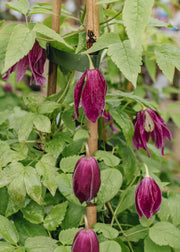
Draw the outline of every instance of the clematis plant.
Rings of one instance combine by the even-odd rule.
[[[147,143],[151,137],[152,140],[155,144],[156,148],[161,149],[161,154],[164,155],[164,148],[166,137],[170,140],[172,140],[172,137],[170,131],[169,131],[165,122],[161,117],[160,115],[156,113],[153,109],[149,108],[145,108],[144,110],[138,112],[137,115],[135,122],[135,128],[134,135],[132,140],[134,148],[138,150],[141,148],[145,149],[147,152],[150,158],[151,154],[147,147]]]
[[[104,109],[105,105],[105,98],[107,90],[107,84],[102,74],[99,69],[94,69],[94,68],[91,61],[90,65],[90,69],[86,70],[85,72],[77,83],[74,90],[74,94],[75,114],[74,119],[78,119],[79,113],[78,109],[81,101],[86,117],[94,123],[95,123],[98,118],[98,117],[103,116]]]
[[[28,67],[29,66],[32,73],[32,76],[30,82],[31,85],[34,79],[36,83],[36,84],[43,85],[44,85],[46,80],[42,75],[44,71],[44,66],[46,59],[46,52],[39,44],[37,40],[36,40],[33,47],[29,52],[28,55],[24,56],[21,60],[14,65],[6,72],[2,78],[3,79],[8,79],[10,74],[11,73],[17,69],[17,82],[19,83],[22,79]]]
[[[141,181],[137,187],[135,193],[135,204],[137,212],[141,219],[142,218],[144,214],[145,215],[147,219],[151,218],[155,213],[159,211],[161,202],[162,200],[162,196],[161,191],[159,187],[153,178],[149,176],[149,174],[147,166],[145,166],[146,168],[146,175]]]

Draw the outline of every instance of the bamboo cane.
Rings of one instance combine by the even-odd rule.
[[[47,94],[48,96],[52,94],[56,93],[56,89],[57,75],[57,65],[51,62],[49,62],[49,68],[48,83],[48,87]],[[51,28],[58,33],[59,33],[60,29],[60,25],[61,7],[61,0],[53,0],[53,10],[52,21]]]
[[[93,44],[100,34],[99,27],[99,7],[96,3],[99,1],[97,0],[87,0],[86,3],[86,16],[87,20],[86,33],[86,39],[87,49],[89,49]],[[88,141],[88,145],[90,154],[91,156],[98,148],[98,122],[97,120],[95,124],[89,120],[87,120],[87,126],[89,130],[90,133]],[[86,214],[88,222],[90,228],[94,227],[93,226],[97,221],[97,210],[96,205],[90,204],[86,206]]]

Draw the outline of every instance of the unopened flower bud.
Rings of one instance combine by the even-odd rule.
[[[80,158],[76,164],[74,171],[73,180],[73,189],[74,193],[81,203],[85,201],[88,203],[93,198],[96,196],[100,186],[101,181],[100,180],[100,170],[97,162],[95,158],[91,156],[85,156],[81,158]]]
[[[76,235],[74,239],[72,248],[72,252],[99,252],[99,243],[97,237],[95,233],[92,229],[86,228],[81,230],[76,234]]]
[[[159,211],[162,198],[161,191],[159,187],[153,178],[149,177],[144,177],[139,184],[136,189],[135,194],[135,203],[137,212],[141,219],[144,213],[147,219],[151,218],[155,213]]]

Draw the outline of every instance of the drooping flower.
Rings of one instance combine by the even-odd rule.
[[[100,179],[100,171],[99,166],[95,158],[91,156],[84,156],[79,159],[75,166],[73,177],[73,190],[75,195],[79,200],[81,203],[85,201],[88,203],[92,200],[92,198],[96,197],[98,191],[100,187],[101,180]]]
[[[28,66],[29,66],[32,73],[32,76],[30,82],[31,85],[34,79],[36,83],[36,84],[43,85],[44,85],[46,80],[42,75],[44,71],[44,66],[46,59],[46,52],[39,44],[37,40],[36,40],[33,47],[29,52],[28,55],[25,56],[18,62],[9,69],[8,70],[4,75],[2,79],[8,79],[10,74],[11,73],[17,69],[17,82],[19,83],[22,79],[25,74],[26,71]]]
[[[85,115],[90,120],[94,123],[95,123],[99,116],[102,116],[103,114],[105,103],[105,98],[107,90],[107,84],[101,72],[97,69],[89,69],[85,71],[85,72],[77,83],[74,90],[74,94],[75,114],[74,119],[78,118],[79,114],[79,113],[78,109],[80,104],[80,100],[81,100]],[[86,82],[85,80],[86,77]]]
[[[165,122],[154,110],[150,108],[146,108],[146,109],[137,113],[137,116],[135,122],[135,128],[134,135],[132,140],[134,148],[138,150],[141,148],[145,149],[147,151],[149,158],[151,155],[147,147],[147,141],[148,143],[150,137],[155,144],[156,148],[161,149],[161,154],[164,155],[164,148],[166,137],[170,140],[172,140],[172,137],[170,131],[169,131]]]
[[[141,219],[143,215],[145,215],[147,219],[151,218],[155,213],[159,211],[162,198],[161,191],[159,187],[153,178],[148,176],[143,178],[137,187],[135,193],[135,204],[138,215],[139,215]]]
[[[75,237],[73,243],[72,248],[72,252],[99,252],[99,242],[95,232],[91,229],[90,228],[86,228],[79,231],[78,232]]]

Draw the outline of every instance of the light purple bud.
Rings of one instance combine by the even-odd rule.
[[[99,252],[99,242],[95,232],[91,229],[81,229],[76,235],[74,239],[72,248],[72,252]]]
[[[7,82],[7,84],[6,82],[3,88],[5,92],[7,92],[11,93],[12,92],[12,88],[11,84]]]
[[[149,177],[144,177],[139,184],[136,189],[135,194],[135,204],[138,215],[142,218],[143,214],[145,215],[147,219],[151,218],[155,213],[159,211],[162,198],[161,191],[159,187],[153,178]]]
[[[100,170],[97,162],[95,158],[91,156],[86,158],[86,156],[81,158],[80,158],[76,164],[74,171],[73,180],[73,190],[75,195],[79,200],[82,204],[82,202],[86,201],[87,203],[91,201],[91,199],[95,197],[100,187],[101,180],[100,179]]]

